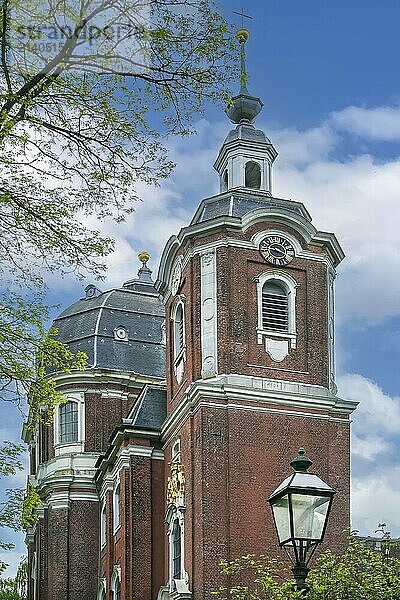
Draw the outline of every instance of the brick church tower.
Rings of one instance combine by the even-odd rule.
[[[254,124],[263,103],[246,89],[243,57],[241,89],[226,112],[234,127],[227,135],[214,165],[220,180],[220,193],[201,202],[190,224],[168,241],[161,258],[157,280],[154,285],[144,252],[138,278],[118,289],[103,293],[89,285],[85,297],[64,312],[56,322],[63,340],[89,354],[88,371],[58,378],[67,402],[57,410],[54,426],[27,437],[32,449],[32,476],[44,500],[36,528],[28,534],[30,570],[30,600],[209,600],[211,591],[226,583],[219,573],[218,562],[250,553],[277,554],[277,542],[267,498],[289,471],[288,465],[300,446],[305,447],[317,473],[337,490],[326,536],[326,545],[334,549],[343,545],[343,531],[349,524],[349,417],[356,405],[336,396],[334,357],[334,279],[344,254],[334,234],[317,231],[302,203],[275,198],[272,193],[272,169],[277,153],[271,141]],[[238,31],[244,57],[245,30]]]

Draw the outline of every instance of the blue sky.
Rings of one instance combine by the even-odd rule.
[[[387,0],[383,3],[361,0],[331,2],[318,0],[254,0],[246,2],[224,0],[221,10],[230,21],[241,22],[231,12],[242,8],[254,17],[248,24],[251,34],[247,47],[249,90],[264,100],[264,109],[257,122],[267,133],[280,153],[274,169],[274,195],[303,201],[311,213],[315,225],[320,229],[335,232],[348,256],[339,269],[336,286],[338,383],[340,395],[361,402],[354,417],[352,446],[353,500],[352,526],[367,534],[373,533],[378,523],[384,521],[394,537],[400,536],[400,468],[399,464],[400,390],[400,255],[398,229],[400,214],[400,79],[398,75],[400,4],[397,0]],[[101,227],[117,239],[117,251],[108,259],[109,271],[106,282],[98,286],[103,289],[119,284],[135,275],[138,266],[137,253],[146,248],[152,255],[150,266],[156,271],[161,250],[168,237],[189,221],[201,198],[217,192],[217,178],[211,165],[230,125],[220,108],[207,107],[197,124],[198,135],[184,140],[172,139],[168,144],[177,167],[171,178],[156,190],[142,189],[143,200],[133,217],[119,227],[109,223]],[[51,275],[48,279],[49,290],[48,301],[64,307],[82,295],[85,284]],[[1,407],[4,438],[18,438],[20,429],[18,413],[9,407]],[[18,540],[17,553],[8,562],[15,562],[23,547]]]

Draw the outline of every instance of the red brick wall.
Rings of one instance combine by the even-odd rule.
[[[297,345],[282,362],[273,361],[266,352],[264,344],[257,344],[257,286],[253,278],[275,268],[262,259],[257,248],[248,249],[231,246],[217,247],[218,363],[218,372],[223,373],[232,373],[302,382],[329,387],[328,340],[328,308],[327,267],[325,263],[296,257],[287,267],[282,268],[300,284],[296,291],[296,315]],[[167,354],[168,412],[176,405],[191,382],[201,377],[201,304],[200,259],[197,254],[188,263],[183,271],[181,286],[177,293],[185,296],[186,363],[183,380],[179,385],[174,374],[172,352]],[[286,226],[271,222],[256,224],[244,234],[230,231],[223,232],[193,240],[193,246],[214,241],[228,235],[249,240],[256,232],[271,229],[277,229],[289,233],[298,239],[303,247],[317,255],[325,254],[324,248],[307,245],[297,232]],[[175,297],[169,299],[166,307],[167,321],[167,347],[173,347],[173,323],[170,318],[171,310]],[[192,246],[188,244],[183,252],[188,252]]]
[[[109,439],[114,429],[121,424],[122,418],[126,418],[133,403],[136,396],[124,397],[111,397],[103,396],[99,393],[87,392],[85,394],[85,451],[90,452],[105,452]]]
[[[44,600],[87,600],[96,598],[98,570],[98,506],[96,502],[80,501],[72,501],[69,509],[48,509],[45,523],[47,531],[45,536],[41,535],[40,587],[40,597]],[[46,583],[41,577],[47,574]]]
[[[99,503],[90,501],[72,501],[70,506],[69,525],[69,600],[88,600],[96,597],[98,589],[97,585],[98,573],[99,541]]]
[[[292,470],[289,463],[296,456],[299,446],[304,446],[308,456],[315,462],[309,471],[317,473],[337,490],[327,532],[325,546],[340,550],[346,541],[343,532],[349,525],[349,423],[338,423],[325,418],[308,418],[286,414],[260,412],[245,410],[202,407],[180,428],[181,449],[186,478],[185,551],[185,567],[189,574],[191,588],[194,592],[194,600],[207,600],[210,592],[226,582],[219,572],[218,562],[222,558],[232,559],[250,553],[276,555],[280,554],[270,508],[267,499],[277,486]]]
[[[164,489],[164,461],[150,459],[150,457],[132,456],[130,460],[130,468],[122,468],[119,475],[121,488],[121,526],[114,534],[113,521],[113,491],[106,493],[107,527],[107,543],[101,553],[101,577],[106,579],[109,593],[114,564],[121,566],[122,582],[122,597],[126,600],[156,600],[160,586],[164,584],[166,579],[164,565],[165,558],[164,553],[165,532],[164,521],[165,510]],[[107,600],[111,600],[111,594],[107,596]]]

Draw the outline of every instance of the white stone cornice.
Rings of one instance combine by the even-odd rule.
[[[88,369],[84,371],[75,371],[70,374],[58,373],[51,376],[56,382],[57,386],[68,386],[70,391],[78,392],[83,391],[94,392],[93,385],[98,386],[99,392],[112,394],[113,390],[111,387],[107,389],[107,385],[123,386],[129,391],[130,388],[140,388],[146,384],[158,384],[166,382],[164,378],[148,377],[132,373],[101,369]]]
[[[113,488],[114,482],[122,468],[129,468],[131,463],[131,457],[135,456],[144,457],[154,460],[164,460],[164,452],[151,446],[144,446],[136,444],[130,444],[126,446],[119,447],[118,445],[122,438],[117,436],[111,441],[114,446],[109,456],[103,456],[98,468],[96,476],[96,480],[101,482],[101,495],[103,498],[106,491]],[[106,471],[108,467],[112,467],[111,472]],[[117,432],[121,434],[124,432]]]
[[[162,430],[162,437],[164,442],[168,441],[179,427],[202,406],[213,406],[217,408],[286,414],[308,418],[327,420],[349,423],[348,417],[357,407],[358,403],[341,399],[334,395],[325,387],[306,384],[239,375],[222,375],[206,381],[196,381],[190,386],[177,407],[173,410],[164,423]]]
[[[331,233],[317,231],[308,218],[281,206],[257,208],[247,213],[242,217],[222,216],[202,222],[194,223],[187,227],[181,229],[178,235],[171,237],[164,250],[161,259],[155,287],[164,297],[169,296],[169,280],[176,256],[185,241],[200,234],[209,234],[222,229],[228,230],[245,231],[257,223],[271,221],[284,224],[292,228],[300,234],[307,242],[323,247],[327,250],[328,256],[320,257],[309,251],[299,250],[305,259],[325,261],[330,266],[336,267],[344,257],[344,253],[335,235]],[[184,258],[183,268],[187,262],[188,258],[201,252],[206,248],[221,245],[236,245],[241,247],[254,248],[254,243],[234,239],[230,237],[223,240],[217,240],[215,244],[211,243],[198,247]]]
[[[64,454],[57,456],[46,462],[39,465],[36,475],[36,479],[39,486],[51,479],[57,479],[61,477],[69,477],[75,480],[79,478],[83,480],[92,479],[96,469],[95,465],[100,455],[97,453],[86,452],[81,454]]]

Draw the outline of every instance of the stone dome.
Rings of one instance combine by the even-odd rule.
[[[86,297],[79,300],[62,312],[54,321],[54,325],[58,330],[58,336],[73,352],[82,351],[88,355],[87,368],[116,371],[164,379],[166,354],[165,343],[165,314],[163,305],[151,279],[151,271],[144,263],[138,274],[138,279],[126,282],[122,287],[102,292],[93,285],[85,287]]]

